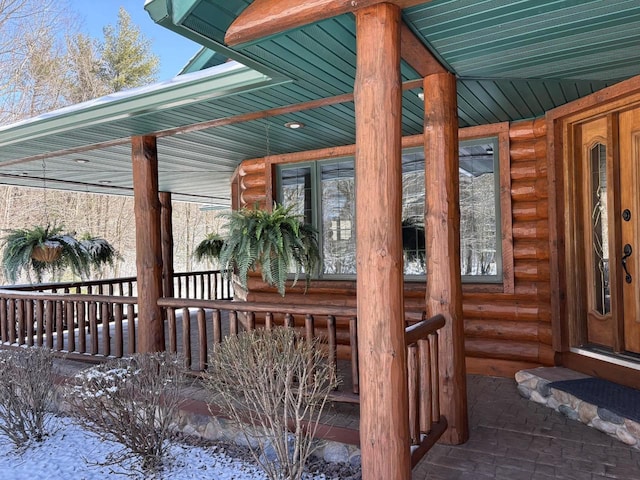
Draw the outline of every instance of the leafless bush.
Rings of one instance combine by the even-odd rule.
[[[28,348],[16,350],[0,350],[0,435],[6,438],[17,447],[25,446],[30,440],[41,441],[47,433],[47,424],[53,414],[51,408],[55,391],[54,380],[53,354],[48,350],[41,348]]]
[[[305,464],[317,445],[312,441],[329,394],[335,386],[334,375],[316,342],[308,342],[299,337],[292,329],[278,328],[271,331],[257,330],[230,337],[217,347],[210,357],[208,371],[204,378],[204,385],[212,395],[212,403],[216,404],[240,427],[248,444],[257,447],[251,450],[254,458],[271,480],[301,479]]]
[[[181,394],[185,380],[183,362],[176,357],[163,353],[137,355],[131,358],[115,360],[84,370],[74,377],[71,384],[65,393],[65,399],[70,405],[70,412],[78,424],[103,440],[115,441],[123,445],[122,449],[109,455],[103,464],[118,465],[129,469],[135,461],[140,461],[142,472],[153,472],[161,469],[168,453],[169,441],[175,434],[170,424],[175,421],[181,402]]]

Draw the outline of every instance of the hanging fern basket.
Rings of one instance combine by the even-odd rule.
[[[52,263],[59,259],[62,253],[63,248],[60,246],[37,246],[34,247],[31,255],[32,259],[42,263]]]

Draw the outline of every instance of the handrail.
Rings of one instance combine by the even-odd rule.
[[[2,290],[35,291],[40,290],[74,288],[90,286],[108,285],[109,284],[134,282],[137,281],[137,277],[133,276],[134,277],[122,277],[107,279],[80,281],[68,282],[28,284],[6,285],[2,285]]]
[[[171,307],[206,308],[226,310],[231,310],[243,312],[268,313],[287,313],[300,315],[304,315],[312,311],[314,315],[345,317],[357,316],[357,309],[354,307],[342,307],[322,305],[303,305],[287,303],[253,302],[249,302],[229,300],[198,300],[194,299],[170,298],[166,297],[158,300],[158,305],[162,307]]]
[[[8,290],[3,287],[0,290],[0,297],[7,299],[15,299],[38,300],[44,301],[95,302],[121,304],[128,304],[137,303],[137,296],[94,295],[71,293],[56,293],[16,291]]]
[[[405,328],[405,342],[406,346],[410,345],[424,339],[446,325],[446,319],[442,314],[438,314],[433,317],[421,321]]]

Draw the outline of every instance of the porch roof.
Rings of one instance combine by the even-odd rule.
[[[190,61],[187,71],[221,62],[221,55],[247,65],[225,64],[148,88],[109,96],[0,129],[0,183],[41,187],[45,176],[47,188],[126,194],[132,193],[129,138],[133,135],[159,134],[158,147],[161,190],[173,192],[174,198],[229,205],[229,176],[242,159],[355,143],[354,104],[348,100],[298,112],[264,116],[251,113],[352,93],[356,59],[354,17],[348,13],[236,48],[224,46],[224,35],[229,25],[252,1],[246,0],[148,0],[145,7],[155,22],[218,53],[216,57],[205,51]],[[434,0],[403,10],[403,20],[419,41],[450,71],[457,75],[459,121],[461,127],[529,118],[640,73],[640,5],[636,0],[570,1]],[[422,132],[423,108],[419,88],[405,90],[403,98],[403,134],[408,135]],[[422,77],[406,60],[401,64],[404,82]],[[208,128],[182,131],[186,126],[219,119]],[[298,130],[284,129],[285,122],[299,120],[307,126]],[[75,162],[84,158],[91,163]]]

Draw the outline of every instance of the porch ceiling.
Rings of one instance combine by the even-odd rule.
[[[120,94],[0,129],[0,183],[41,187],[46,176],[46,187],[95,192],[132,194],[129,136],[159,133],[160,189],[173,192],[175,199],[229,205],[229,177],[241,159],[348,144],[355,142],[353,103],[349,101],[296,113],[249,119],[176,135],[163,135],[189,125],[353,92],[356,58],[354,16],[343,15],[234,49],[223,46],[223,37],[229,24],[250,4],[250,0],[147,0],[145,7],[156,22],[219,53],[215,58],[205,52],[191,60],[187,71],[218,63],[222,56],[237,60],[250,68],[228,63],[147,89]],[[458,77],[458,106],[460,127],[529,118],[640,73],[640,3],[635,0],[520,0],[435,0],[403,11],[404,21],[441,63]],[[417,88],[403,92],[403,133],[421,133],[423,110]],[[419,75],[403,61],[402,80],[419,79]],[[282,126],[295,118],[307,127],[294,131]],[[77,159],[88,159],[90,163],[76,163]]]

